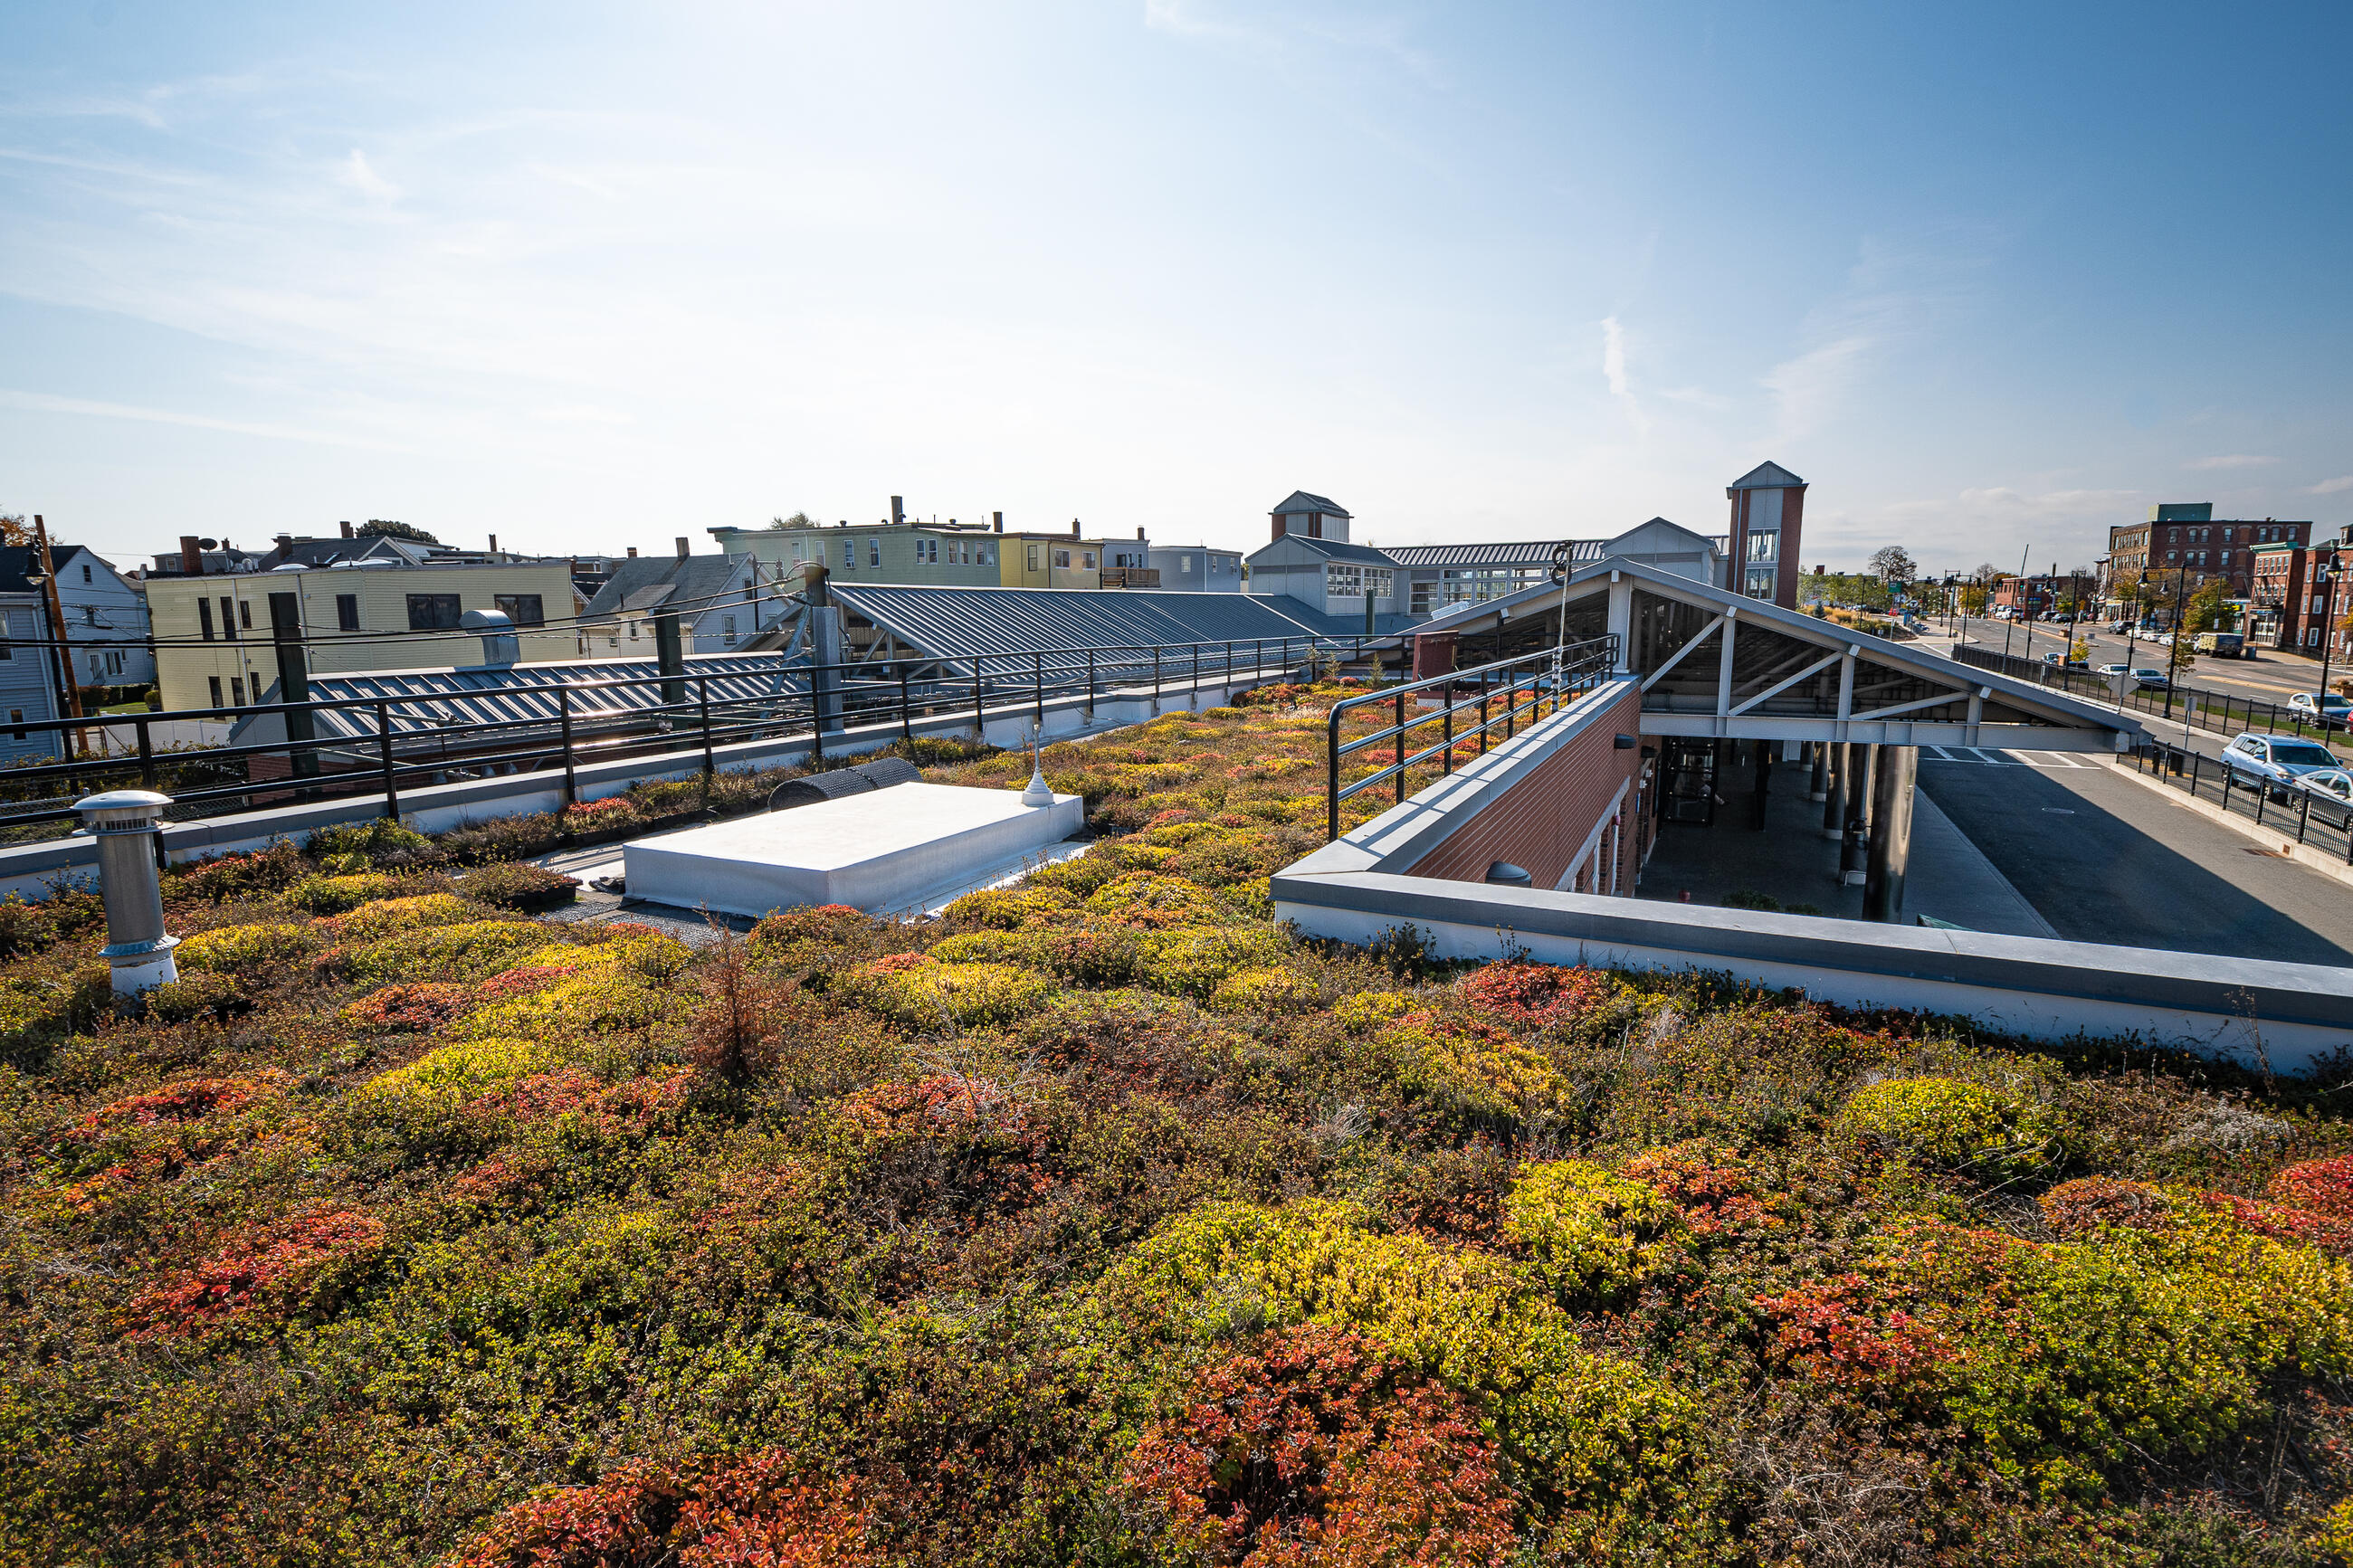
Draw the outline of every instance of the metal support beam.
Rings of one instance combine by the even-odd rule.
[[[1808,679],[1845,656],[1835,651],[1815,661],[1788,677],[1756,694],[1730,710],[1726,717],[1737,717],[1791,687]]]
[[[1873,748],[1848,742],[1844,747],[1845,817],[1839,879],[1843,885],[1859,885],[1864,880],[1867,837],[1865,812],[1871,788],[1871,758]]]
[[[1819,755],[1823,759],[1821,776],[1825,779],[1825,806],[1821,826],[1822,837],[1836,842],[1843,840],[1846,811],[1847,758],[1848,747],[1840,742],[1816,742]]]
[[[1720,630],[1727,626],[1733,613],[1728,611],[1711,621],[1641,681],[1641,690],[1647,691],[1686,657]]]
[[[1607,633],[1617,639],[1616,674],[1631,674],[1631,620],[1633,584],[1620,573],[1612,572],[1607,595]]]
[[[1864,887],[1863,915],[1866,920],[1887,923],[1901,923],[1908,862],[1917,757],[1916,748],[1906,746],[1878,747],[1873,784],[1873,807]]]
[[[1809,799],[1812,801],[1823,801],[1827,795],[1827,765],[1828,747],[1821,742],[1808,742],[1811,755],[1811,773],[1810,782]]]
[[[1727,732],[1731,709],[1736,623],[1731,612],[1727,611],[1722,634],[1717,688],[1716,715],[1719,721],[1717,732],[1720,736]]]

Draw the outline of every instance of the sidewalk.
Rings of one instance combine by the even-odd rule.
[[[1787,763],[1775,766],[1765,831],[1750,828],[1751,769],[1732,768],[1721,783],[1727,804],[1719,805],[1714,826],[1665,823],[1641,880],[1637,897],[1676,902],[1687,892],[1694,904],[1719,905],[1734,892],[1763,893],[1786,906],[1808,903],[1828,917],[1861,920],[1863,889],[1836,881],[1840,846],[1820,834],[1824,805],[1805,798],[1810,769]],[[1912,854],[1902,913],[1907,925],[1923,914],[1978,931],[2054,938],[2058,933],[1926,794],[1915,790]]]

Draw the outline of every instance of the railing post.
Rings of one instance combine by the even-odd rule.
[[[392,736],[389,722],[389,703],[380,700],[375,704],[379,732],[380,763],[385,804],[385,816],[396,821],[399,815],[396,773]]]
[[[708,673],[703,673],[697,678],[699,715],[702,738],[702,765],[706,800],[715,771],[708,688]]]
[[[1151,704],[1151,712],[1155,717],[1159,713],[1162,686],[1161,652],[1159,645],[1155,644],[1152,648],[1153,658],[1153,691]]]
[[[1043,706],[1043,687],[1042,651],[1033,654],[1033,692],[1034,716],[1040,736],[1042,732],[1044,716]]]
[[[983,675],[983,655],[976,652],[973,661],[973,692],[976,726],[976,742],[986,746],[986,738]]]
[[[817,666],[811,666],[810,705],[811,736],[810,753],[813,772],[823,761],[824,699],[821,695]]]
[[[1091,647],[1087,651],[1087,699],[1085,715],[1090,723],[1094,720],[1095,700],[1098,679],[1096,650]]]
[[[150,721],[142,717],[134,722],[142,786],[150,790],[155,789],[156,771],[153,751]]]
[[[572,721],[569,707],[568,688],[559,686],[557,691],[560,741],[563,762],[563,803],[566,808],[577,804],[576,765],[574,752]]]
[[[1451,685],[1441,688],[1440,702],[1442,721],[1442,737],[1446,746],[1442,755],[1442,775],[1451,775],[1452,763],[1453,719]]]
[[[2301,792],[2298,826],[2296,831],[2296,841],[2300,846],[2305,842],[2310,816],[2311,796],[2308,792]]]
[[[898,675],[900,692],[902,740],[913,740],[910,680],[907,666],[903,659],[899,663]]]
[[[1339,836],[1339,739],[1342,715],[1335,705],[1329,716],[1327,723],[1327,842],[1335,841]],[[2353,842],[2353,836],[2348,836],[2348,842]]]
[[[1394,775],[1394,795],[1396,802],[1402,803],[1406,797],[1406,776],[1404,766],[1407,745],[1404,727],[1407,703],[1406,694],[1401,689],[1394,698],[1394,765],[1397,770]]]
[[[1191,690],[1189,696],[1189,708],[1198,712],[1199,706],[1200,679],[1199,646],[1197,642],[1191,647]]]

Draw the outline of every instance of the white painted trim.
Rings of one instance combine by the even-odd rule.
[[[1841,652],[1833,651],[1781,681],[1760,692],[1731,710],[1729,717],[1738,717],[1786,689],[1810,678],[1846,656]]]
[[[1605,827],[1614,821],[1630,786],[1630,780],[1621,780],[1620,786],[1605,811],[1597,820],[1584,843],[1575,856],[1571,858],[1560,878],[1555,884],[1555,890],[1567,890],[1574,888],[1576,876],[1596,851]]]
[[[1645,691],[1674,668],[1679,662],[1727,624],[1731,617],[1727,615],[1718,615],[1672,655],[1655,670],[1641,681],[1640,689]]]

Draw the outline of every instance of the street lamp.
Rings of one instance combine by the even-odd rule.
[[[2321,621],[2323,654],[2322,670],[2316,704],[2325,740],[2329,725],[2326,699],[2328,692],[2328,674],[2333,646],[2333,588],[2338,574],[2338,552],[2332,549],[2324,559],[2317,574],[2324,603]]]

